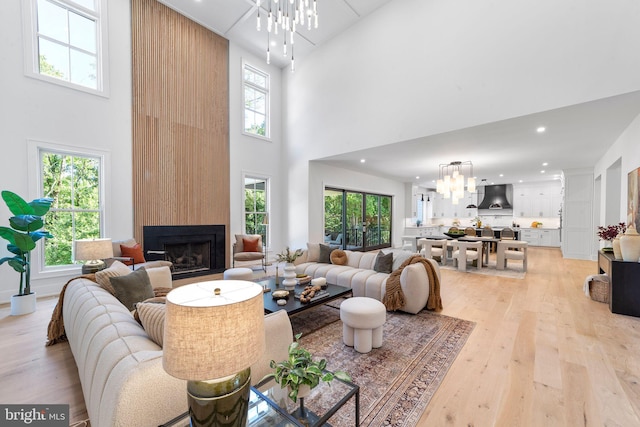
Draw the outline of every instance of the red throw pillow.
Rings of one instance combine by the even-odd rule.
[[[121,252],[123,257],[133,258],[135,264],[140,264],[146,262],[143,254],[141,245],[139,243],[131,247],[120,245]],[[127,265],[132,265],[131,261],[126,260],[122,262]]]
[[[260,252],[259,247],[259,239],[257,238],[253,238],[247,239],[243,238],[243,251],[246,252]]]

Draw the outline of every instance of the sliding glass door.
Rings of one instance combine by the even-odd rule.
[[[391,246],[391,196],[389,196],[331,188],[325,188],[325,243],[333,247],[354,250],[360,250],[364,251]]]

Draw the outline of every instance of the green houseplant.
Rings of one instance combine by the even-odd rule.
[[[330,372],[324,371],[327,363],[326,359],[314,360],[309,351],[301,347],[298,341],[302,334],[297,334],[294,341],[289,345],[288,352],[289,356],[287,360],[279,362],[271,360],[270,367],[276,371],[267,375],[263,379],[273,378],[282,388],[287,387],[289,391],[288,395],[295,403],[300,393],[300,397],[304,397],[300,389],[307,385],[310,390],[317,386],[321,381],[329,383],[335,378],[346,381],[351,381],[350,375],[343,371]]]
[[[4,190],[1,194],[9,210],[13,215],[9,220],[10,227],[0,227],[0,236],[8,241],[7,250],[14,255],[0,259],[0,265],[5,262],[20,274],[20,281],[19,290],[16,298],[32,294],[30,285],[31,273],[31,252],[36,246],[36,242],[41,239],[54,237],[42,229],[44,225],[43,217],[49,210],[54,200],[50,198],[39,198],[28,203],[15,193]],[[12,307],[15,300],[12,299]]]

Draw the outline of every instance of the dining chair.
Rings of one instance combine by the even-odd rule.
[[[456,265],[459,271],[466,271],[467,261],[476,261],[477,269],[482,269],[482,253],[483,241],[478,241],[472,242],[459,240],[454,243],[454,250],[452,254],[452,257],[455,267]]]
[[[446,265],[447,253],[447,246],[448,240],[446,239],[437,240],[427,239],[419,239],[418,244],[420,251],[421,256],[427,259],[434,259],[438,262],[438,257],[441,265]]]
[[[507,267],[508,259],[523,261],[523,271],[527,272],[527,254],[528,242],[515,240],[501,240],[498,244],[496,270],[503,270]]]
[[[503,240],[515,240],[515,233],[513,229],[509,227],[504,227],[500,232],[500,239]]]
[[[494,238],[495,236],[493,229],[489,226],[485,226],[484,228],[483,226],[481,233],[481,237],[489,237]],[[495,243],[491,243],[487,246],[489,246],[489,252],[495,252],[496,248]]]
[[[476,235],[476,229],[473,227],[466,227],[464,231],[466,236],[471,236],[475,237]]]

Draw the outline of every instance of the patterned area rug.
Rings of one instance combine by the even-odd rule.
[[[302,333],[300,343],[316,357],[328,359],[328,370],[344,370],[352,376],[354,382],[360,386],[360,421],[362,426],[388,426],[407,427],[416,425],[430,400],[474,328],[475,323],[425,311],[412,315],[399,312],[387,313],[387,321],[384,327],[384,339],[383,346],[366,354],[361,354],[342,343],[342,323],[339,319],[339,301],[332,304],[318,307],[291,318],[294,333]],[[354,399],[352,399],[328,421],[334,426],[353,426]]]

